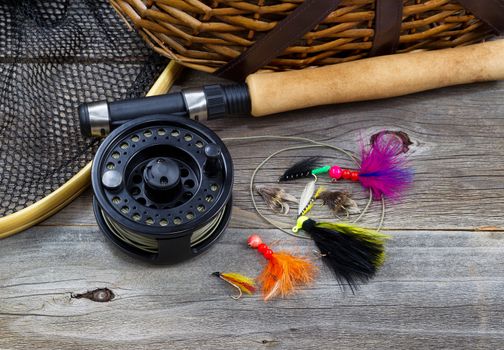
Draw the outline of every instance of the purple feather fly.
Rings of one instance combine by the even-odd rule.
[[[378,200],[383,196],[395,200],[399,199],[401,195],[411,184],[413,180],[413,171],[408,165],[408,161],[402,150],[404,145],[395,138],[387,137],[384,132],[378,134],[371,146],[367,147],[361,142],[361,167],[359,175],[359,180],[363,187],[367,188],[372,190],[373,197]]]

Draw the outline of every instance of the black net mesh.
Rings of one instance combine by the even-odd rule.
[[[79,103],[105,99],[111,100],[143,95],[153,82],[166,62],[152,53],[134,31],[130,31],[107,1],[85,0],[14,0],[0,2],[0,217],[8,215],[32,204],[58,188],[73,176],[91,159],[98,144],[96,140],[83,138],[80,133],[76,109]]]

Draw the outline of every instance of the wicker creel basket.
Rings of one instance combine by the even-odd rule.
[[[208,72],[213,72],[244,52],[297,8],[304,0],[205,0],[111,0],[112,5],[121,13],[130,18],[143,37],[149,42],[156,51],[186,66]],[[354,60],[369,56],[375,35],[376,0],[343,0],[336,9],[320,23],[263,68],[274,70],[284,70],[331,64]],[[484,40],[494,35],[492,28],[471,13],[457,1],[437,0],[411,0],[402,2],[402,23],[398,27],[398,42],[394,51],[403,52],[421,49],[437,49],[470,44]]]

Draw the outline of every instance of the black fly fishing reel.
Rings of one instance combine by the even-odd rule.
[[[130,255],[158,264],[175,263],[192,257],[204,251],[222,234],[230,219],[232,200],[233,169],[231,157],[225,145],[215,133],[205,126],[188,118],[158,114],[131,120],[115,130],[103,141],[94,159],[92,170],[92,184],[94,195],[94,211],[100,228],[112,242]]]
[[[159,264],[175,263],[192,257],[206,250],[224,231],[230,219],[232,203],[233,168],[231,157],[225,145],[215,133],[198,121],[234,115],[248,114],[252,108],[247,87],[242,85],[211,85],[158,96],[112,102],[102,101],[82,104],[78,110],[81,132],[86,136],[102,137],[107,136],[97,151],[92,168],[93,203],[96,219],[102,231],[122,250],[135,257]]]

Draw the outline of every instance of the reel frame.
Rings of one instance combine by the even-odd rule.
[[[198,122],[182,117],[164,114],[156,114],[132,120],[117,128],[105,139],[95,155],[92,168],[93,206],[96,218],[102,232],[117,246],[131,256],[157,264],[176,263],[190,258],[206,250],[224,231],[230,221],[232,202],[233,168],[231,156],[222,140],[211,130]],[[123,230],[150,242],[157,242],[157,252],[147,249],[117,233]],[[167,167],[171,167],[173,178],[169,179],[161,174],[167,174]],[[178,169],[173,169],[175,163]]]

